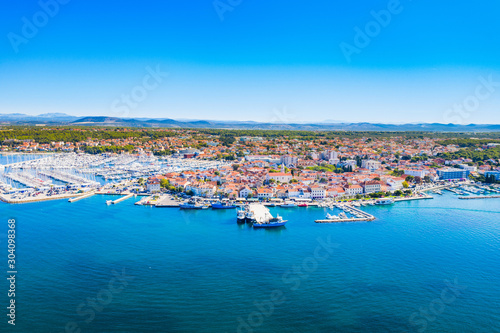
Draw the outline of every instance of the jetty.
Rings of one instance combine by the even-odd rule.
[[[88,198],[96,194],[95,191],[90,191],[90,192],[80,196],[74,197],[69,199],[68,202],[72,203],[83,199]]]
[[[397,202],[405,201],[420,200],[433,199],[433,197],[425,193],[421,193],[425,195],[421,196],[417,196],[405,198],[395,198],[394,201]]]
[[[490,196],[468,196],[458,197],[458,199],[466,200],[483,199],[489,199],[500,198],[500,195],[492,195]]]
[[[116,200],[112,201],[111,200],[111,204],[118,204],[118,203],[128,199],[134,196],[134,194],[128,194]]]

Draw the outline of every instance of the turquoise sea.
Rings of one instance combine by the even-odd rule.
[[[107,196],[96,196],[71,204],[64,200],[17,205],[0,204],[0,215],[4,219],[0,232],[2,266],[7,272],[7,218],[16,218],[17,267],[16,286],[16,326],[11,328],[4,313],[0,332],[327,332],[500,332],[500,199],[476,200],[459,200],[451,192],[433,199],[398,203],[391,206],[370,206],[361,208],[377,217],[372,223],[316,224],[314,220],[325,216],[327,210],[322,208],[271,208],[273,214],[279,213],[290,221],[285,228],[278,230],[254,230],[247,225],[238,225],[235,220],[236,211],[181,211],[177,209],[134,206],[133,198],[116,205],[106,206]],[[2,307],[6,313],[8,284],[5,277],[0,284]]]

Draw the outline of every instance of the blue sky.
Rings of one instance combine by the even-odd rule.
[[[468,2],[419,0],[383,1],[299,1],[283,4],[260,0],[227,0],[114,2],[66,0],[4,2],[0,18],[0,113],[21,113],[34,114],[57,112],[80,115],[269,121],[274,122],[318,122],[326,120],[404,123],[409,122],[500,123],[500,22],[497,18],[500,6],[497,1]],[[149,73],[158,69],[162,74],[156,81]]]

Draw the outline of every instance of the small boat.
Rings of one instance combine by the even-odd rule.
[[[298,206],[293,202],[291,201],[285,201],[285,203],[281,204],[280,207],[285,208],[293,208]]]
[[[241,210],[237,211],[237,222],[240,223],[244,223],[246,219],[246,211],[244,210]]]
[[[246,210],[245,218],[246,222],[254,222],[255,220],[255,219],[254,215],[252,211],[248,210],[247,212]]]
[[[375,203],[377,205],[389,205],[394,203],[394,199],[390,198],[384,198],[380,199],[377,199]]]
[[[225,201],[223,202],[219,201],[211,205],[212,209],[233,209],[237,207],[229,202]]]
[[[339,215],[339,218],[343,219],[347,219],[348,218],[346,214],[343,212],[342,211]]]
[[[208,206],[206,206],[196,203],[196,201],[192,200],[188,201],[190,202],[184,203],[179,205],[180,209],[203,209],[203,207],[207,207],[208,209]]]
[[[264,222],[254,223],[253,226],[255,228],[271,228],[285,226],[285,224],[289,221],[283,219],[281,216],[277,215],[277,217],[270,218],[268,221]]]
[[[297,207],[308,207],[308,204],[306,203],[302,203],[297,205],[299,206]]]
[[[326,219],[331,220],[337,220],[340,218],[336,215],[332,215],[328,213],[327,212]]]

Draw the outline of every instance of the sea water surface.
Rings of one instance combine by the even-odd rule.
[[[178,209],[135,206],[136,197],[108,207],[105,203],[110,197],[97,195],[71,204],[64,200],[14,205],[1,203],[0,256],[5,273],[7,269],[7,218],[15,218],[17,267],[16,296],[16,327],[9,327],[6,315],[2,313],[1,331],[32,332],[375,332],[500,332],[500,199],[474,200],[458,200],[455,195],[448,193],[431,200],[402,202],[389,206],[369,206],[360,208],[377,217],[374,222],[317,224],[313,220],[326,216],[327,208],[270,208],[290,221],[286,227],[278,230],[256,230],[236,223],[236,210],[182,211]],[[5,277],[0,284],[2,308],[6,314],[8,286]]]

